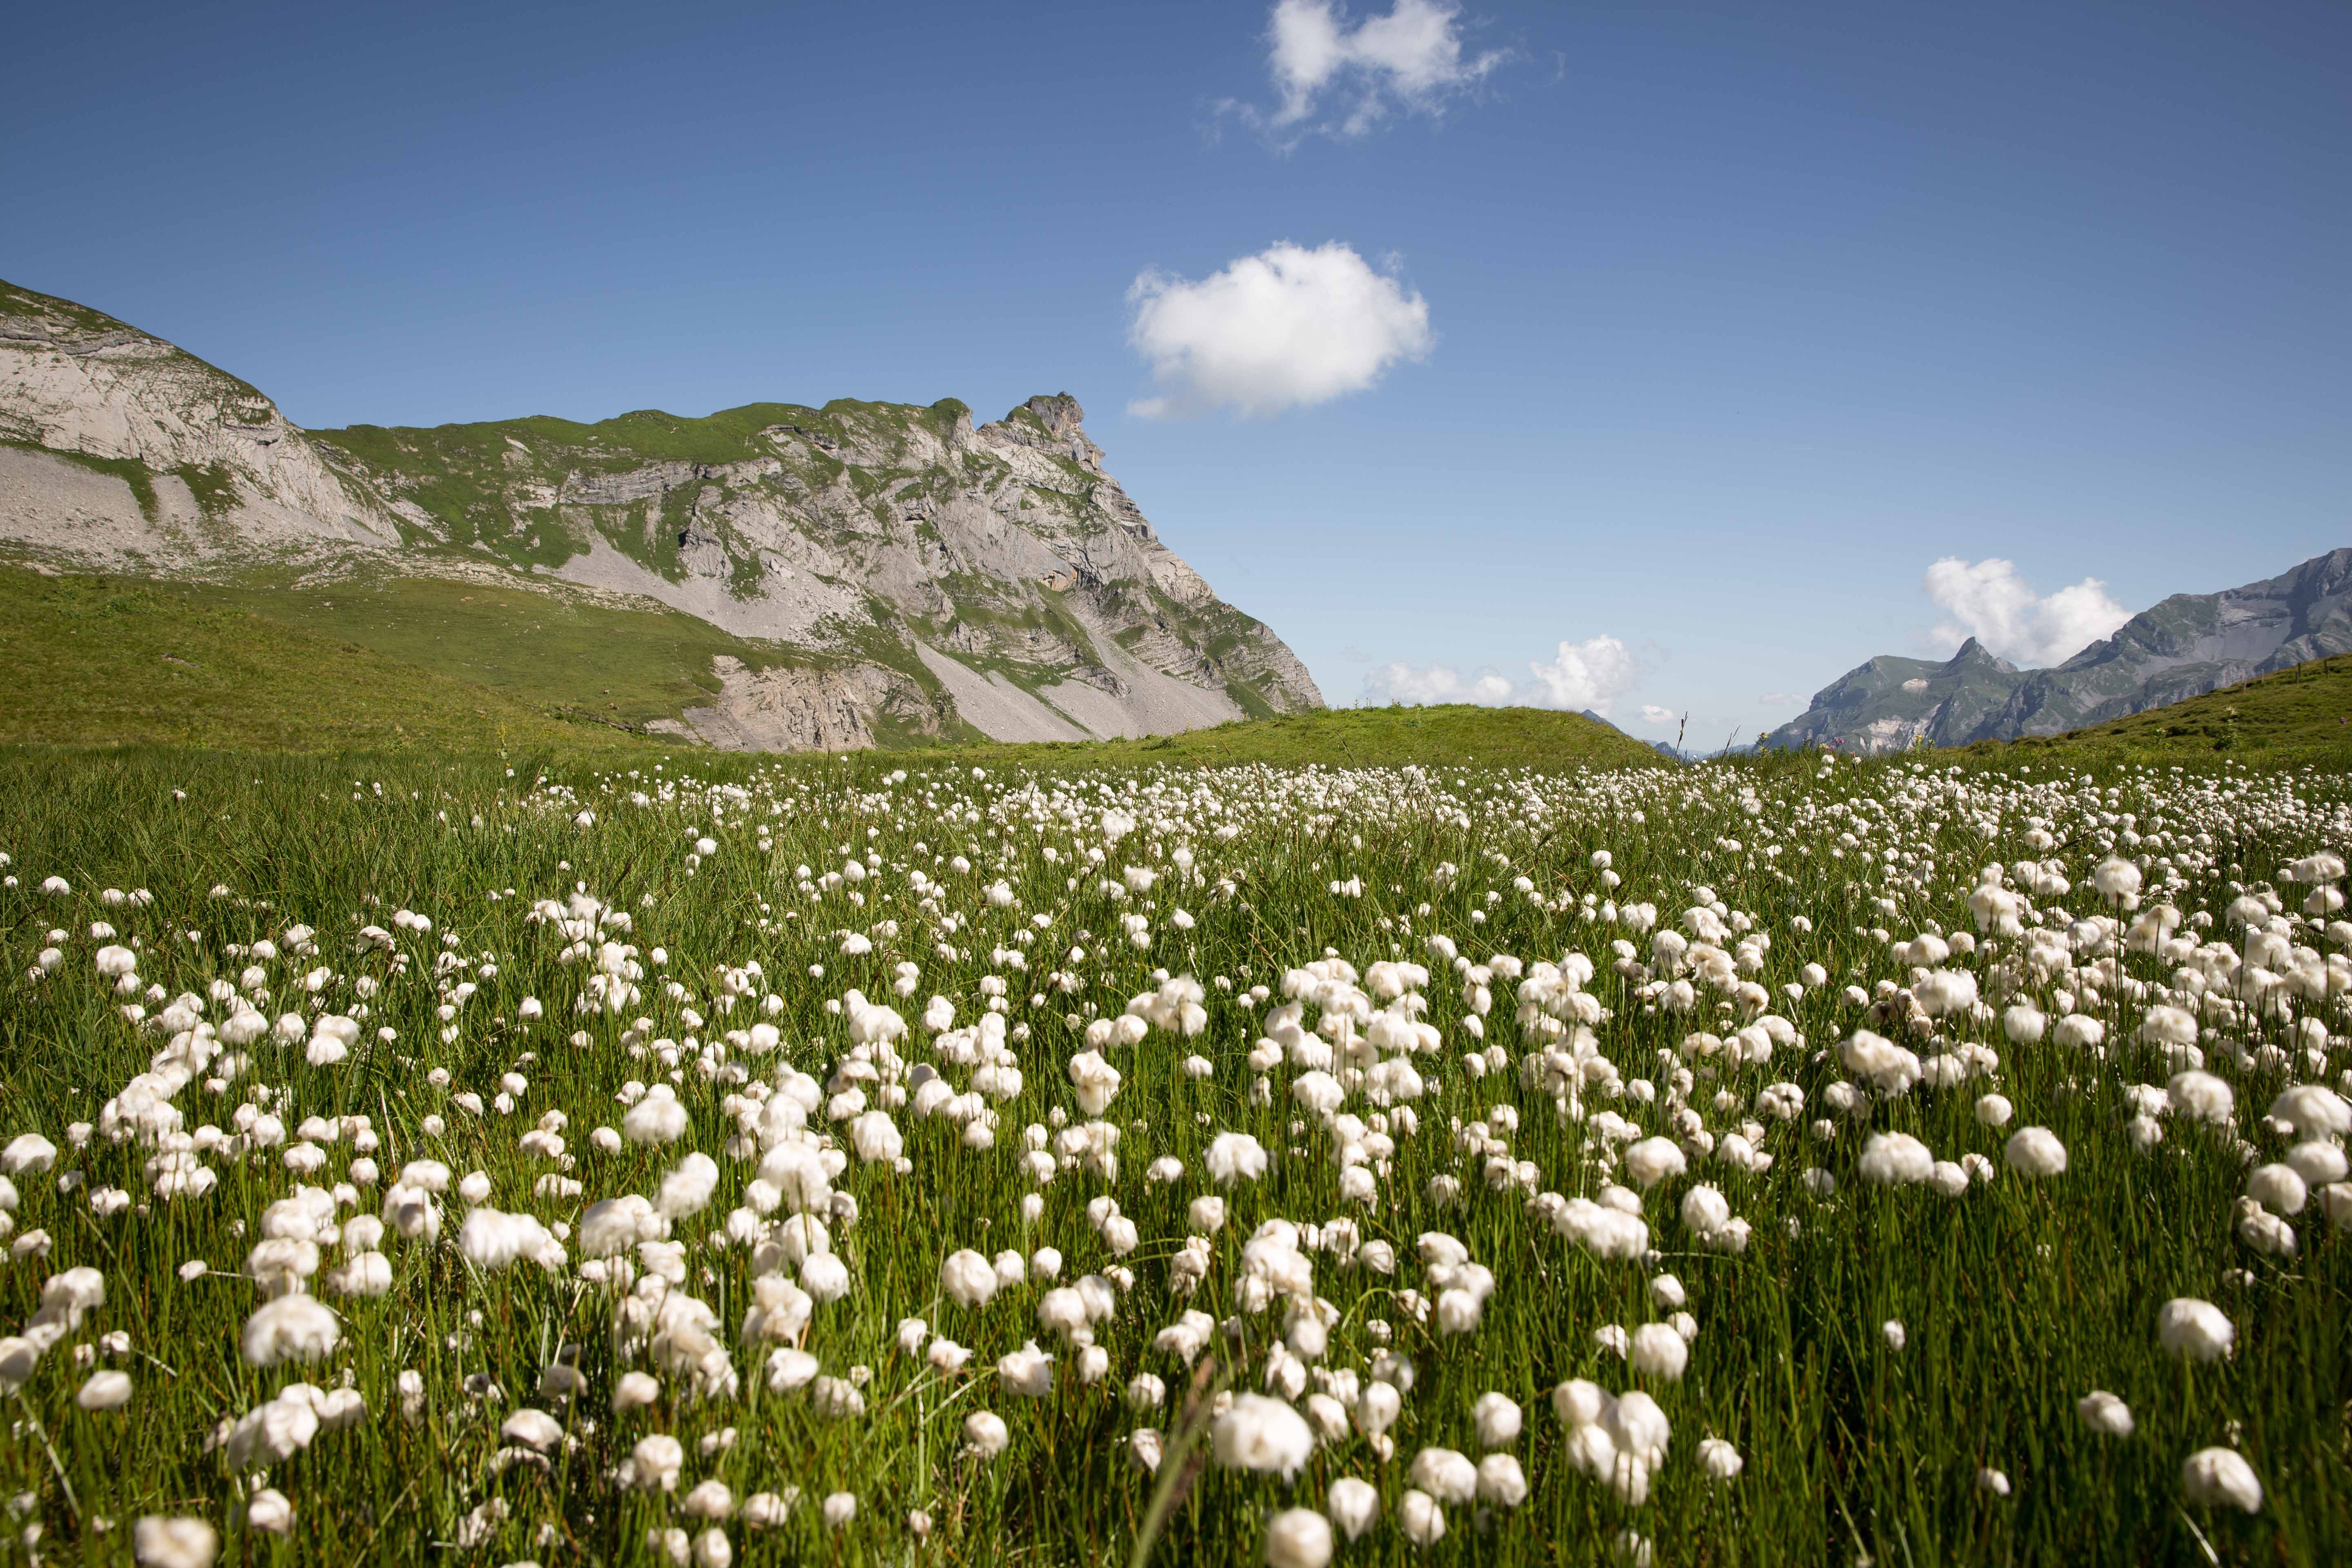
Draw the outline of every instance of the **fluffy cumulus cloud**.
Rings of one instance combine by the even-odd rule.
[[[1642,722],[1654,726],[1670,726],[1675,723],[1677,716],[1669,709],[1654,704],[1643,704],[1638,712]]]
[[[1148,417],[1180,416],[1223,407],[1247,416],[1269,416],[1369,389],[1398,361],[1423,359],[1433,344],[1427,303],[1391,273],[1374,268],[1349,246],[1334,241],[1311,249],[1284,241],[1197,281],[1147,270],[1132,285],[1130,342],[1150,363],[1161,395],[1130,404],[1130,412]]]
[[[1459,703],[1496,706],[1511,704],[1514,689],[1513,682],[1491,670],[1467,676],[1447,667],[1415,668],[1399,662],[1378,667],[1367,679],[1365,696],[1368,702],[1400,702],[1409,705]]]
[[[1439,114],[1447,100],[1475,86],[1505,62],[1503,50],[1472,54],[1465,48],[1459,27],[1460,7],[1436,0],[1396,0],[1388,11],[1354,21],[1334,0],[1277,0],[1267,32],[1268,65],[1280,102],[1270,111],[1235,103],[1225,107],[1273,136],[1293,140],[1307,131],[1349,137],[1365,135],[1395,111]]]
[[[1935,561],[1926,574],[1925,588],[1945,616],[1932,635],[1946,647],[1972,636],[1997,656],[2025,668],[2055,665],[2116,630],[2131,615],[2105,593],[2104,582],[2091,577],[2045,595],[2036,594],[2010,560],[1990,558],[1971,564],[1955,556]]]
[[[1417,668],[1396,662],[1377,668],[1367,677],[1361,699],[1366,704],[1472,703],[1484,706],[1524,706],[1608,714],[1614,700],[1634,686],[1640,676],[1632,651],[1617,637],[1602,634],[1578,643],[1560,641],[1551,662],[1529,662],[1528,680],[1516,682],[1490,669],[1466,676],[1446,667]]]

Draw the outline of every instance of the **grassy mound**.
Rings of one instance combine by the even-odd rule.
[[[1034,766],[1137,764],[1325,766],[1464,765],[1497,768],[1644,767],[1667,765],[1659,753],[1635,739],[1576,714],[1530,709],[1444,706],[1330,710],[1237,721],[1179,734],[1108,742],[993,744],[921,753]]]

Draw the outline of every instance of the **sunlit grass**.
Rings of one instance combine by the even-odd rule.
[[[639,1561],[650,1530],[722,1531],[737,1561],[1127,1561],[1157,1500],[1160,1559],[1255,1561],[1272,1510],[1320,1507],[1340,1477],[1373,1481],[1384,1507],[1345,1562],[1594,1560],[1635,1531],[1658,1563],[2341,1561],[2352,1541],[2347,1241],[2312,1197],[2291,1258],[2252,1253],[2233,1232],[2245,1142],[2279,1159],[2262,1113],[2290,1081],[2342,1083],[2343,1003],[2208,1021],[2204,1045],[2238,1095],[2229,1129],[2169,1117],[2154,1153],[2132,1149],[2121,1090],[2171,1070],[2132,1030],[2178,965],[2128,952],[2086,1005],[2109,1025],[2105,1060],[1965,1017],[1931,1030],[1999,1053],[1993,1075],[1829,1111],[1840,1042],[1864,1026],[1934,1050],[1840,994],[1915,980],[1888,942],[1976,929],[1965,901],[1984,861],[2063,860],[2073,888],[2031,899],[2056,921],[2104,910],[2090,869],[2112,847],[2148,862],[2147,887],[2230,941],[2232,885],[2302,899],[2276,868],[2347,837],[2341,779],[2119,775],[2113,800],[2042,769],[2029,779],[1806,763],[1542,776],[1502,771],[1026,774],[940,761],[899,779],[888,759],[727,765],[728,788],[482,762],[336,763],[163,752],[108,760],[30,752],[0,761],[0,1139],[36,1130],[60,1146],[55,1169],[17,1174],[14,1237],[46,1229],[50,1251],[0,1266],[0,1331],[21,1332],[50,1277],[79,1264],[103,1271],[107,1300],[47,1352],[18,1393],[0,1478],[45,1559],[121,1562],[136,1517],[198,1515],[254,1561]],[[281,1145],[205,1155],[219,1184],[201,1197],[152,1198],[147,1143],[68,1141],[167,1046],[96,973],[96,921],[137,942],[148,1014],[254,963],[229,951],[313,925],[317,956],[268,960],[265,1014],[369,1011],[350,1059],[320,1068],[265,1037],[218,1095],[199,1076],[174,1098],[187,1128],[224,1127],[263,1085],[292,1145],[304,1117],[370,1117],[381,1175],[337,1216],[370,1215],[411,1158],[488,1175],[491,1207],[576,1226],[584,1203],[655,1190],[690,1149],[719,1161],[717,1196],[675,1231],[740,1392],[698,1402],[667,1372],[654,1405],[615,1415],[615,1379],[651,1363],[615,1340],[614,1294],[568,1268],[475,1269],[454,1244],[467,1205],[451,1184],[437,1246],[385,1238],[395,1283],[380,1300],[328,1294],[331,1246],[310,1287],[343,1318],[339,1348],[309,1365],[250,1366],[237,1340],[259,1294],[240,1274],[268,1205],[296,1187]],[[766,1345],[736,1342],[759,1263],[750,1247],[711,1243],[760,1166],[729,1152],[727,1099],[790,1068],[826,1081],[851,1048],[837,1003],[851,986],[905,1016],[904,1062],[936,1064],[919,1015],[937,994],[970,1026],[1000,976],[1024,1083],[978,1150],[945,1118],[894,1110],[908,1169],[850,1161],[833,1184],[857,1210],[830,1228],[853,1289],[814,1310],[805,1342],[829,1376],[866,1369],[862,1417],[835,1420],[765,1385]],[[1185,1413],[1262,1386],[1284,1313],[1234,1313],[1243,1246],[1265,1221],[1346,1218],[1398,1251],[1393,1277],[1313,1253],[1313,1290],[1337,1311],[1323,1367],[1369,1376],[1382,1352],[1413,1365],[1389,1461],[1360,1431],[1318,1447],[1295,1482],[1217,1468],[1184,1479]],[[1287,972],[1327,952],[1424,963],[1438,1052],[1412,1058],[1427,1088],[1366,1205],[1341,1198],[1335,1133],[1291,1100],[1299,1067],[1248,1064]],[[1654,963],[1650,933],[1601,913],[1645,900],[1675,927],[1705,885],[1771,941],[1753,980],[1802,1039],[1750,1066],[1683,1052],[1695,1030],[1727,1036],[1757,1007],[1701,984],[1694,1015],[1662,1008],[1610,944]],[[1627,1179],[1593,1126],[1604,1110],[1670,1135],[1674,1068],[1714,1140],[1756,1117],[1771,1167],[1750,1173],[1696,1152],[1642,1204],[1655,1258],[1607,1262],[1559,1234],[1534,1201]],[[1442,933],[1470,961],[1593,959],[1594,1052],[1657,1101],[1588,1080],[1567,1115],[1520,1068],[1538,1047],[1497,973],[1482,1039],[1471,1037],[1465,980],[1424,944]],[[1064,1064],[1161,970],[1203,984],[1206,1030],[1115,1049],[1118,1180],[1067,1170],[1034,1186],[1024,1129],[1085,1122]],[[1061,1283],[1124,1266],[1135,1279],[1095,1333],[1110,1373],[1081,1385],[1076,1348],[1040,1329],[1036,1281],[966,1310],[940,1299],[946,1255],[1045,1246],[1065,1255]],[[1424,1552],[1397,1528],[1413,1456],[1433,1445],[1479,1457],[1470,1407],[1491,1390],[1524,1407],[1525,1504],[1449,1506],[1447,1536]],[[367,1417],[266,1468],[295,1511],[285,1542],[250,1528],[241,1477],[205,1439],[298,1378],[362,1393]],[[1570,1377],[1656,1395],[1674,1435],[1646,1501],[1631,1507],[1570,1466],[1549,1392]],[[2005,1172],[1958,1198],[1856,1179],[1865,1137],[1899,1129],[1946,1160],[1989,1157],[2028,1123],[2058,1135],[2070,1169],[2039,1183]],[[774,1057],[676,1058],[690,1131],[667,1148],[593,1149],[625,1081],[660,1076],[656,1040],[713,1039],[764,1017],[782,1033]],[[574,1013],[587,970],[531,904],[583,890],[633,920],[643,997],[618,1015]],[[1415,1247],[1426,1231],[1454,1235],[1496,1282],[1474,1332],[1419,1321],[1404,1291],[1436,1296]],[[1698,1328],[1679,1383],[1633,1373],[1593,1334],[1666,1320],[1648,1280],[1681,1279]],[[2233,1357],[2190,1369],[2158,1350],[2155,1312],[2175,1295],[2213,1300],[2238,1329]],[[2252,1516],[2185,1502],[2182,1459],[2212,1445],[2241,1449],[2267,1493]],[[1171,1293],[1191,1198],[1214,1190],[1232,1206],[1196,1296]],[[687,1517],[687,1492],[715,1477],[734,1495],[800,1493],[778,1529]],[[1698,1246],[1677,1206],[1703,1181],[1753,1226],[1744,1253]],[[654,1433],[685,1447],[675,1494],[616,1488],[613,1472]],[[1538,1179],[1498,1192],[1459,1131],[1507,1105],[1517,1124],[1484,1123]],[[545,1461],[501,1459],[500,1423],[525,1405],[551,1411],[568,1435]],[[1275,1156],[1264,1179],[1219,1188],[1203,1155],[1223,1131],[1250,1132]],[[1189,1306],[1236,1322],[1190,1371],[1151,1340]],[[1057,1356],[1050,1398],[1004,1393],[994,1363],[1032,1338]],[[944,1376],[896,1343],[908,1316],[974,1352],[963,1373]],[[580,1198],[535,1195],[561,1165],[517,1143],[557,1110]],[[2122,1440],[2085,1430],[2074,1404],[2095,1387],[2123,1397],[2138,1429]],[[988,1463],[963,1452],[962,1421],[978,1409],[1004,1417],[1011,1446]],[[74,1394],[102,1366],[133,1378],[125,1411],[84,1412]],[[1109,1194],[1139,1232],[1134,1252],[1115,1258],[1086,1210]],[[1695,1456],[1706,1436],[1732,1443],[1745,1469],[1711,1482]],[[1796,1120],[1756,1116],[1757,1092],[1782,1081],[1804,1090]],[[1155,1477],[1129,1458],[1136,1427],[1164,1429],[1170,1459]],[[1168,1405],[1138,1413],[1121,1392],[1142,1371],[1167,1381]],[[2021,939],[1950,960],[1987,983]],[[540,1393],[563,1352],[585,1380],[568,1403]],[[526,1077],[513,1114],[456,1107]],[[722,1014],[719,964],[761,977]],[[1995,1086],[2018,1113],[1997,1130],[1972,1109]],[[803,892],[854,855],[875,876]],[[1159,874],[1150,890],[1104,894],[1129,865]],[[828,1529],[822,1500],[855,1494],[855,1523]],[[1106,810],[1134,821],[1097,866]],[[1474,1078],[1464,1055],[1492,1045],[1507,1065]],[[350,1178],[348,1139],[310,1183]],[[105,1186],[135,1205],[102,1218],[88,1200]],[[2222,1066],[2223,1040],[2279,1055]],[[2160,843],[2120,844],[2122,811]],[[2293,1030],[2322,1020],[2320,1064]]]

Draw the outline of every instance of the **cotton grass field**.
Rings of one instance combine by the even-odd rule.
[[[25,752],[0,761],[0,1130],[5,1521],[14,1551],[36,1562],[1092,1563],[2328,1563],[2352,1559],[2352,964],[2343,889],[2352,795],[2341,773],[1787,761],[1618,771],[1024,768],[677,757],[632,768]]]

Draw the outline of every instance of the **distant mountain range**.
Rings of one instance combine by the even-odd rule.
[[[978,426],[963,404],[756,404],[694,419],[646,410],[592,425],[544,417],[430,427],[302,430],[257,388],[151,334],[74,302],[0,283],[0,562],[205,583],[434,577],[523,589],[567,602],[680,613],[748,641],[740,654],[709,660],[710,701],[660,724],[734,749],[843,749],[887,740],[1069,740],[1158,734],[1323,706],[1308,672],[1271,629],[1227,604],[1169,547],[1105,466],[1074,397],[1045,395]]]
[[[2352,650],[2352,549],[2337,549],[2273,578],[2213,594],[2172,595],[2053,668],[2022,670],[1997,658],[1972,637],[1947,662],[1881,655],[1817,693],[1806,712],[1766,737],[1776,750],[1824,744],[1846,752],[1874,752],[2054,734],[2170,704],[2278,669]]]

